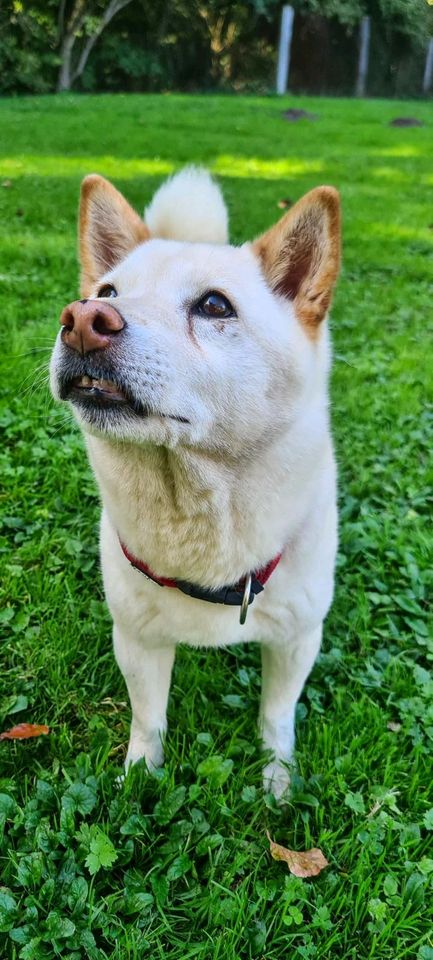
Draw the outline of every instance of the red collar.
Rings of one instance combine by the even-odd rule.
[[[207,589],[183,580],[166,578],[157,576],[147,565],[132,555],[119,538],[121,548],[125,556],[134,568],[141,572],[149,579],[161,586],[165,587],[176,588],[193,598],[199,599],[210,602],[234,606],[241,606],[241,624],[245,621],[247,606],[253,602],[255,596],[263,590],[265,584],[270,577],[280,561],[282,553],[277,554],[266,566],[246,577],[241,578],[235,585],[231,585],[216,589]],[[245,612],[242,620],[242,612],[245,607]]]

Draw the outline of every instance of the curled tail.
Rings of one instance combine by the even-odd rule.
[[[145,210],[144,218],[152,237],[193,242],[228,243],[228,214],[220,189],[207,171],[200,167],[188,166],[162,184]]]

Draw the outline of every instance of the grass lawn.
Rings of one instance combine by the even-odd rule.
[[[4,601],[0,616],[4,668],[0,693],[1,729],[22,721],[49,724],[51,735],[31,741],[0,743],[0,827],[6,823],[0,861],[0,956],[7,958],[86,958],[198,960],[353,960],[433,960],[433,797],[431,763],[433,729],[432,639],[426,601],[431,582],[432,441],[433,129],[430,104],[180,96],[25,98],[1,103],[0,183],[2,320],[1,497],[0,543]],[[324,647],[298,708],[297,772],[290,804],[281,808],[261,793],[261,755],[255,736],[260,681],[258,649],[242,647],[221,651],[179,650],[170,700],[166,767],[155,780],[136,767],[123,789],[116,786],[128,737],[129,713],[125,688],[111,651],[110,623],[103,599],[98,559],[98,498],[79,433],[68,411],[54,406],[46,387],[46,366],[62,306],[76,297],[75,219],[80,178],[91,170],[110,176],[140,210],[166,174],[191,161],[207,164],[220,178],[229,206],[235,243],[254,236],[279,217],[278,200],[295,198],[319,183],[332,183],[341,189],[345,223],[344,266],[332,313],[335,358],[332,385],[334,430],[340,468],[341,537],[336,598],[326,625]],[[266,832],[290,848],[320,847],[331,864],[316,880],[298,880],[270,857]],[[318,114],[315,122],[286,123],[280,112],[291,104]],[[388,120],[408,113],[427,121],[425,128],[391,128]]]

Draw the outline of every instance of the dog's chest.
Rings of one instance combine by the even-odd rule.
[[[324,527],[324,517],[330,505],[335,528],[335,481],[331,447],[324,456],[322,466],[299,477],[294,470],[280,485],[274,464],[265,463],[264,475],[273,488],[267,496],[266,480],[256,474],[249,487],[228,474],[220,465],[217,471],[211,464],[200,470],[192,461],[184,460],[174,475],[162,450],[145,457],[142,451],[117,449],[89,440],[89,454],[100,486],[110,532],[106,535],[103,562],[107,593],[117,607],[134,607],[135,631],[160,638],[168,624],[174,625],[189,643],[217,643],[251,639],[266,628],[254,626],[259,610],[270,620],[288,619],[281,606],[293,609],[293,617],[309,620],[311,615],[310,596],[314,596],[313,608],[327,606],[332,587],[328,573],[332,576],[335,534]],[[184,597],[179,591],[149,583],[126,562],[119,545],[119,537],[131,554],[147,565],[156,576],[190,581],[204,587],[219,587],[236,583],[242,575],[264,566],[285,547],[286,559],[266,586],[264,594],[255,600],[248,617],[248,628],[239,630],[239,611]],[[324,569],[328,580],[323,589],[318,585]]]
[[[148,458],[130,448],[126,457],[123,450],[115,450],[91,439],[88,444],[90,458],[101,489],[102,498],[113,527],[129,550],[159,576],[184,579],[211,587],[219,587],[237,582],[240,576],[267,564],[284,546],[286,516],[291,513],[291,523],[295,526],[301,513],[305,511],[305,485],[295,497],[287,486],[281,488],[280,499],[263,495],[263,485],[258,481],[246,485],[221,465],[206,464],[199,469],[193,460],[186,460],[173,471],[168,469],[163,450]]]

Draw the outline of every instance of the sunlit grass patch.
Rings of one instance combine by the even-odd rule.
[[[256,157],[244,157],[223,154],[218,156],[212,166],[214,172],[223,176],[277,180],[308,175],[319,175],[323,168],[323,163],[319,160],[307,160],[301,161],[293,157],[284,159],[278,158],[267,160]]]
[[[117,157],[96,153],[92,156],[86,155],[72,155],[68,156],[60,155],[33,155],[25,153],[19,156],[4,156],[1,160],[2,171],[5,175],[15,177],[32,175],[39,177],[67,177],[74,176],[83,177],[90,172],[98,172],[108,177],[118,177],[120,174],[123,179],[145,175],[168,175],[174,171],[174,164],[157,158],[123,158],[121,164]]]

